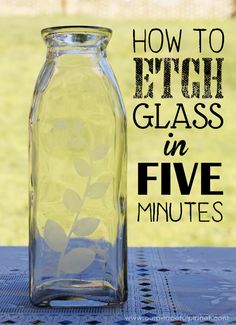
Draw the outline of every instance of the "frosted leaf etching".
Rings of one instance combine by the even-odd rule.
[[[75,164],[75,168],[79,175],[83,177],[88,177],[90,175],[91,171],[91,167],[90,165],[86,160],[82,159],[77,159],[74,164]]]
[[[44,238],[48,246],[52,249],[58,252],[62,252],[65,250],[67,243],[67,237],[65,232],[63,228],[57,223],[51,220],[47,220],[44,230]]]
[[[59,278],[60,272],[71,273],[78,273],[82,272],[88,268],[94,260],[96,256],[96,249],[79,247],[71,249],[69,244],[72,235],[79,237],[85,237],[91,235],[96,231],[101,233],[101,227],[103,226],[98,218],[90,217],[79,218],[80,213],[87,198],[94,199],[98,199],[104,196],[112,180],[112,175],[106,172],[104,175],[104,167],[92,182],[93,176],[97,170],[103,166],[99,161],[105,158],[109,150],[109,146],[105,140],[95,134],[94,125],[89,128],[78,118],[66,119],[59,118],[52,121],[53,127],[51,130],[52,140],[52,144],[62,156],[64,152],[61,148],[68,150],[74,157],[78,157],[74,161],[74,167],[79,177],[85,178],[85,185],[84,192],[79,194],[75,191],[69,188],[65,189],[62,200],[65,207],[71,212],[75,214],[73,221],[67,235],[62,227],[56,223],[48,220],[45,226],[44,235],[45,240],[50,248],[60,253],[56,274]],[[99,256],[106,256],[104,252]],[[54,147],[49,149],[53,151]]]
[[[72,250],[68,253],[63,256],[61,264],[61,270],[66,273],[72,274],[73,273],[80,273],[82,272],[89,267],[89,266],[94,261],[96,253],[90,249],[86,248],[77,248]]]
[[[77,213],[80,211],[81,205],[82,202],[80,197],[79,194],[74,191],[70,189],[66,189],[65,193],[64,191],[63,201],[66,208],[68,209],[72,212]]]
[[[96,182],[98,183],[91,184],[88,189],[88,197],[92,199],[98,199],[102,197],[105,193],[107,190],[109,186],[109,183],[101,182]]]
[[[87,217],[85,218],[79,219],[75,224],[73,228],[73,232],[78,236],[83,236],[81,237],[88,236],[94,232],[97,228],[100,222],[99,219],[92,217]]]
[[[99,160],[103,159],[106,155],[108,151],[109,147],[108,148],[107,144],[100,144],[94,149],[94,153],[93,151],[92,156],[93,160]]]

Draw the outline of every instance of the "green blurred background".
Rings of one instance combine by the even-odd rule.
[[[109,59],[119,83],[127,112],[128,126],[128,235],[129,245],[145,246],[202,245],[224,246],[235,245],[236,224],[235,205],[236,186],[235,181],[236,176],[235,157],[235,99],[236,77],[235,73],[236,59],[235,19],[230,17],[222,19],[181,19],[173,18],[168,20],[152,17],[121,17],[114,16],[110,18],[96,16],[96,7],[90,15],[79,14],[73,15],[38,15],[32,16],[20,15],[0,15],[0,133],[0,245],[26,245],[28,241],[28,187],[27,178],[28,159],[27,155],[28,145],[28,117],[34,85],[39,71],[44,61],[46,49],[40,35],[40,30],[45,27],[56,25],[103,25],[113,29],[113,36],[107,50]],[[181,160],[176,157],[174,161],[184,161],[189,174],[194,162],[209,161],[221,161],[223,165],[223,174],[220,184],[224,191],[223,204],[224,220],[219,223],[210,222],[206,223],[199,223],[195,217],[192,223],[188,222],[187,214],[181,222],[167,224],[164,220],[150,224],[148,215],[142,216],[141,222],[137,223],[137,202],[150,202],[207,201],[208,197],[203,199],[199,193],[199,174],[196,180],[191,198],[180,197],[176,191],[172,196],[167,198],[161,197],[157,182],[150,187],[150,196],[141,198],[137,194],[137,163],[143,161],[171,161],[170,157],[163,157],[163,148],[169,130],[162,130],[152,129],[140,130],[135,127],[132,119],[133,109],[138,102],[133,97],[135,89],[135,73],[132,49],[132,29],[134,28],[141,33],[144,28],[150,29],[155,27],[169,30],[174,33],[181,28],[183,29],[183,41],[181,54],[173,53],[172,57],[199,57],[197,46],[193,46],[192,35],[192,29],[199,27],[210,29],[218,27],[223,29],[225,34],[225,46],[223,51],[217,55],[212,55],[207,45],[201,55],[207,57],[224,57],[223,86],[224,98],[221,102],[225,123],[221,130],[186,130],[182,128],[178,129],[174,132],[176,139],[186,139],[190,148],[188,154]],[[161,102],[167,113],[163,113],[163,120],[168,118],[177,101],[185,103],[189,116],[193,118],[191,111],[196,102],[203,102],[207,105],[215,100],[183,100],[183,98],[173,98],[175,99]],[[162,57],[170,55],[164,49],[158,56]],[[220,197],[211,197],[209,202],[215,202]],[[146,57],[156,57],[150,51]],[[143,55],[141,49],[137,55]],[[155,102],[160,102],[159,97]],[[149,105],[154,105],[152,100]]]

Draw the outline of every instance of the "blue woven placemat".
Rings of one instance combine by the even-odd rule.
[[[189,247],[175,248],[129,248],[128,261],[128,276],[129,294],[128,301],[121,307],[77,308],[38,308],[31,305],[28,296],[28,256],[26,247],[0,247],[0,323],[7,324],[60,324],[64,325],[71,324],[99,324],[106,325],[115,324],[119,325],[134,324],[174,324],[178,325],[185,324],[236,324],[236,248],[213,248],[203,247],[193,248]]]

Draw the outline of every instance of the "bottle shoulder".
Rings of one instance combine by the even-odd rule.
[[[86,116],[88,110],[96,115],[99,112],[105,115],[113,114],[125,119],[125,110],[118,84],[110,65],[106,58],[96,60],[89,58],[69,58],[63,58],[51,60],[46,60],[40,72],[36,83],[32,107],[32,111],[38,111],[37,114],[39,114],[38,106],[43,106],[42,111],[47,111],[46,114],[52,114],[49,110],[56,114],[61,110],[61,115],[65,114],[65,108],[75,115],[81,109]]]

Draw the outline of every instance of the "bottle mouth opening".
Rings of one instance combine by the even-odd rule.
[[[49,27],[41,30],[41,34],[45,42],[48,47],[95,47],[101,45],[106,46],[110,39],[113,31],[109,28],[97,26],[95,26],[71,25],[73,26],[61,26]]]

